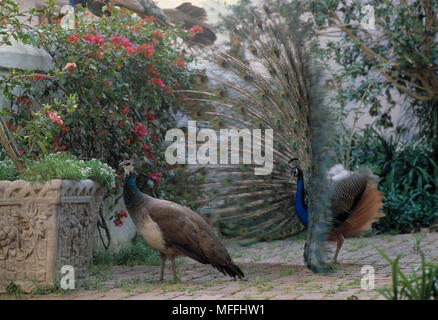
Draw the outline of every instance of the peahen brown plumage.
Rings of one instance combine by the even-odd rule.
[[[224,274],[234,278],[242,279],[245,275],[238,266],[234,264],[228,252],[202,217],[186,207],[170,201],[154,198],[140,192],[136,185],[134,175],[134,163],[130,159],[119,164],[123,167],[126,176],[123,191],[124,202],[129,213],[139,232],[150,246],[159,251],[162,262],[160,280],[163,280],[165,265],[167,257],[171,262],[174,279],[177,280],[175,261],[175,257],[181,255],[189,257],[202,264],[209,264]]]
[[[383,205],[382,201],[383,199],[381,192],[376,188],[377,177],[368,170],[362,170],[358,172],[351,172],[344,169],[342,165],[339,164],[332,167],[329,172],[329,181],[330,183],[328,187],[332,189],[330,201],[331,223],[328,231],[327,240],[332,241],[336,241],[337,246],[332,263],[337,262],[337,257],[345,239],[343,238],[357,236],[372,229],[371,225],[385,215],[379,211]],[[303,173],[297,164],[290,172],[291,178],[297,178],[297,190],[294,201],[295,205],[296,213],[303,225],[308,226],[308,210],[305,198],[305,190]],[[289,161],[292,162],[299,159],[296,158]]]
[[[85,2],[90,11],[94,14],[100,16],[104,13],[102,11],[104,6],[110,3],[130,10],[141,16],[154,16],[160,24],[168,25],[172,23],[181,25],[188,30],[197,24],[203,28],[203,32],[197,33],[193,36],[189,36],[187,40],[192,44],[201,45],[212,45],[216,40],[216,35],[212,26],[206,23],[207,15],[205,9],[193,5],[189,2],[184,3],[173,9],[161,9],[151,0],[77,0],[72,2],[83,4]]]

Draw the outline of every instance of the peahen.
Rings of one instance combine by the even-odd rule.
[[[329,169],[329,186],[332,190],[330,205],[330,210],[332,219],[327,237],[328,241],[336,241],[337,246],[333,260],[330,262],[335,263],[345,238],[359,235],[367,231],[371,230],[371,225],[385,215],[379,211],[383,204],[382,202],[383,198],[381,193],[376,187],[376,177],[368,170],[364,170],[357,172],[351,172],[344,169],[342,165],[338,164]],[[303,173],[297,164],[291,169],[290,174],[291,178],[297,178],[297,189],[294,202],[297,216],[304,226],[308,227],[309,215],[305,199],[305,187]],[[289,161],[289,163],[299,159],[294,158]]]
[[[202,33],[197,33],[192,37],[189,36],[188,40],[191,44],[204,45],[212,45],[216,40],[216,35],[213,27],[206,23],[207,15],[205,9],[191,5],[189,2],[182,4],[176,8],[172,9],[161,9],[151,0],[70,0],[72,5],[77,4],[86,5],[93,14],[100,16],[103,14],[103,7],[110,3],[130,10],[141,16],[154,16],[157,20],[158,23],[166,25],[173,23],[180,24],[187,30],[196,25],[200,25],[203,29]]]
[[[174,279],[177,280],[175,261],[176,256],[183,255],[191,258],[202,264],[209,264],[224,274],[234,278],[242,279],[245,275],[238,266],[234,264],[228,252],[202,217],[184,206],[165,200],[154,198],[140,192],[136,185],[134,177],[134,162],[127,159],[120,164],[123,168],[126,176],[123,191],[124,202],[129,213],[138,230],[150,247],[159,251],[162,264],[160,276],[160,280],[163,280],[165,264],[167,257],[171,262]]]

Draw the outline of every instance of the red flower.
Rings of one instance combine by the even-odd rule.
[[[123,224],[122,220],[118,219],[116,219],[115,221],[114,219],[114,223],[117,227],[121,227]]]
[[[150,58],[151,55],[155,52],[155,48],[153,46],[145,44],[143,44],[139,47],[138,48],[139,52],[143,54],[146,59]]]
[[[153,84],[158,86],[162,88],[166,87],[165,86],[165,85],[161,79],[157,78],[151,78],[149,81],[150,84]]]
[[[20,149],[21,150],[18,150],[19,155],[21,156],[24,152],[24,151]]]
[[[47,112],[46,112],[49,117],[50,120],[54,123],[62,126],[64,123],[61,118],[62,117],[60,117],[51,111],[47,110]]]
[[[148,111],[147,116],[148,120],[150,121],[154,121],[155,119],[155,115],[152,111]]]
[[[124,124],[124,120],[121,120],[117,125],[117,127],[122,128],[123,128]]]
[[[133,45],[131,46],[125,48],[125,49],[127,53],[131,55],[135,55],[137,51],[138,47],[137,49],[137,46]]]
[[[163,37],[163,35],[159,29],[156,30],[150,35],[159,39],[162,39]]]
[[[180,66],[178,67],[184,68],[186,64],[185,61],[180,58],[176,60],[175,65]]]
[[[193,27],[189,29],[189,31],[190,35],[194,36],[195,35],[198,33],[203,33],[203,29],[202,26],[196,25],[193,26]]]
[[[130,143],[130,139],[127,139],[123,142],[125,142],[125,144],[129,145]]]
[[[146,70],[151,76],[156,77],[160,76],[160,72],[155,70],[154,71],[154,66],[151,64],[149,64],[146,69]]]
[[[127,218],[128,217],[128,213],[124,210],[121,210],[119,214],[119,216],[123,218]]]
[[[131,130],[131,132],[133,132],[137,134],[139,139],[140,139],[147,135],[148,134],[148,130],[146,129],[142,123],[138,122],[137,122]]]
[[[74,34],[71,34],[68,38],[67,40],[70,44],[70,42],[74,42],[76,43],[78,42],[80,38],[80,34],[78,33]]]
[[[46,76],[42,74],[38,74],[33,77],[37,80],[41,80],[45,78]]]
[[[126,115],[129,114],[129,108],[127,107],[125,107],[121,112]]]

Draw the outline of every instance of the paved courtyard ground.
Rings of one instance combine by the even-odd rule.
[[[361,267],[369,264],[375,268],[375,287],[379,288],[390,283],[391,279],[390,268],[387,262],[378,254],[373,245],[385,251],[392,259],[398,254],[405,254],[399,263],[405,271],[417,266],[421,261],[418,246],[423,251],[428,261],[438,262],[438,233],[423,233],[425,234],[386,235],[346,240],[339,259],[341,264],[336,266],[336,272],[326,275],[318,275],[313,273],[304,266],[303,257],[304,240],[288,240],[259,243],[246,247],[242,247],[235,243],[225,242],[234,260],[246,274],[245,281],[233,280],[224,276],[211,267],[197,263],[190,259],[184,258],[178,261],[177,270],[181,283],[172,283],[170,264],[166,267],[165,282],[158,282],[160,266],[112,267],[106,270],[99,270],[92,279],[82,284],[82,289],[73,291],[67,294],[58,294],[35,296],[25,295],[21,299],[143,299],[147,300],[158,299],[291,299],[384,299],[376,290],[361,290]]]

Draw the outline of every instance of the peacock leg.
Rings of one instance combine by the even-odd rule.
[[[160,252],[160,256],[162,263],[160,275],[160,281],[163,281],[164,277],[164,272],[166,260],[167,259],[166,255]]]
[[[342,233],[338,233],[337,232],[336,237],[337,246],[334,258],[329,263],[329,264],[333,264],[338,263],[337,261],[337,257],[342,246],[344,241],[344,237]]]
[[[179,282],[180,280],[178,278],[176,273],[175,258],[174,256],[170,257],[169,256],[169,260],[171,261],[172,268],[174,279],[175,282]]]

